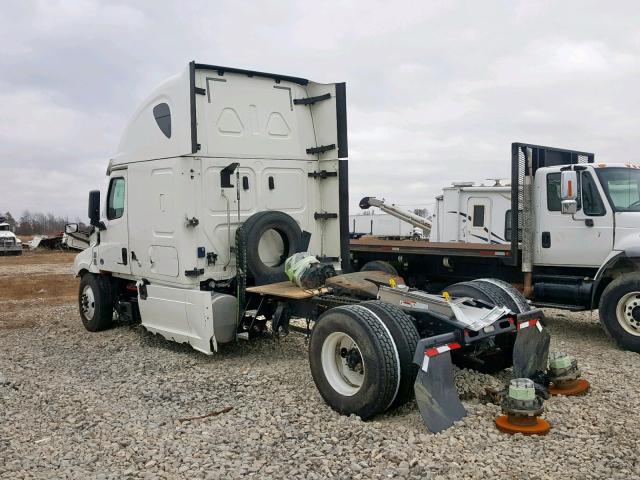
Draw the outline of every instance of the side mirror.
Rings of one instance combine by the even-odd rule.
[[[575,214],[577,211],[577,201],[575,200],[563,200],[561,203],[561,213],[564,214]]]
[[[74,233],[76,233],[78,230],[78,224],[76,223],[65,224],[65,233],[69,234]]]
[[[577,199],[578,189],[577,172],[572,170],[568,170],[561,172],[561,210],[562,214],[575,214],[577,211]]]
[[[577,172],[572,170],[569,170],[561,172],[561,200],[577,200]]]
[[[100,190],[93,190],[89,192],[88,212],[88,216],[90,220],[90,224],[95,227],[101,230],[105,230],[106,228],[103,222],[100,221]]]

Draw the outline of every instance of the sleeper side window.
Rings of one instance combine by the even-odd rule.
[[[474,205],[473,208],[473,216],[472,223],[473,227],[484,227],[485,209],[484,205]]]
[[[108,192],[107,211],[107,219],[110,220],[121,218],[124,212],[125,202],[125,179],[122,177],[111,178]]]

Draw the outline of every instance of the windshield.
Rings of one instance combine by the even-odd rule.
[[[614,168],[600,168],[596,169],[597,174],[601,182],[607,196],[615,211],[625,212],[627,211],[640,212],[640,169],[622,168]]]
[[[9,226],[8,224],[6,225],[0,225],[0,231],[9,231]]]

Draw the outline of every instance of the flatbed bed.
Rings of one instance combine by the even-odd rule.
[[[364,238],[350,240],[350,251],[367,252],[430,255],[441,255],[475,257],[494,257],[507,258],[511,256],[511,244],[498,244],[439,242],[431,242],[424,240],[385,240],[372,237],[362,237]]]

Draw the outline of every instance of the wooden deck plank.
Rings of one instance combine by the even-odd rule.
[[[263,295],[267,295],[298,300],[311,298],[314,296],[328,292],[328,288],[314,289],[304,289],[289,281],[251,287],[246,288],[247,292]]]

